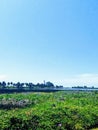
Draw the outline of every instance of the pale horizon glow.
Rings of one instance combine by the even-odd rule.
[[[70,77],[66,77],[65,79],[60,79],[62,80],[58,79],[59,80],[53,79],[55,80],[51,79],[51,80],[54,84],[55,85],[63,85],[65,87],[82,86],[86,86],[85,85],[89,87],[95,86],[93,87],[98,87],[97,85],[98,83],[98,74],[81,74],[79,75],[74,75]],[[4,81],[9,82],[10,81],[11,83],[11,79],[8,79],[10,78],[6,75],[0,75],[0,82],[1,80]],[[21,82],[31,82],[36,84],[37,83],[44,83],[44,80],[34,81],[30,80],[32,81],[28,80],[30,81],[23,80],[19,80]],[[18,80],[14,80],[13,82],[17,83],[18,81]],[[49,80],[45,80],[46,82]]]

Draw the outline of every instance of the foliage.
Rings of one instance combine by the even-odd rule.
[[[22,83],[18,82],[16,83],[10,82],[6,83],[5,81],[1,82],[0,83],[0,90],[6,90],[4,91],[14,89],[23,90],[28,89],[29,90],[41,88],[49,88],[47,89],[52,88],[56,87],[55,88],[57,87],[58,88],[63,88],[63,86],[53,86],[55,85],[51,82],[50,81],[46,82],[44,80],[44,83],[39,83],[35,84],[31,83]]]
[[[0,129],[3,130],[52,130],[85,130],[90,129],[96,127],[98,127],[98,93],[92,92],[79,92],[65,91],[65,92],[45,93],[28,93],[16,94],[18,93],[12,94],[1,94],[0,97],[0,101],[1,105],[0,110]],[[23,106],[15,105],[20,103],[21,101]],[[7,105],[12,107],[6,107],[6,109],[4,109],[4,105],[7,106]]]

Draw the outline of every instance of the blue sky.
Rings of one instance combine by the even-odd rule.
[[[97,70],[98,64],[98,0],[13,0],[4,0],[0,2],[0,81],[9,81],[18,82],[16,81],[25,82],[31,82],[35,83],[39,82],[43,82],[43,80],[50,81],[56,84],[60,84],[65,86],[84,85],[93,86],[98,86],[98,68]]]

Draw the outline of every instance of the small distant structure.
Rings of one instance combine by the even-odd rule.
[[[44,85],[46,85],[45,79],[43,82],[44,82]]]

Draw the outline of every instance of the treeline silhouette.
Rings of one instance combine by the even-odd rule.
[[[31,83],[23,83],[19,82],[15,83],[11,82],[7,82],[3,81],[4,82],[0,82],[0,93],[4,93],[7,92],[5,93],[9,92],[7,93],[12,92],[22,92],[37,91],[54,91],[55,90],[56,92],[56,89],[63,88],[63,86],[56,85],[56,86],[51,82],[49,81],[47,82],[34,84],[30,82]]]

